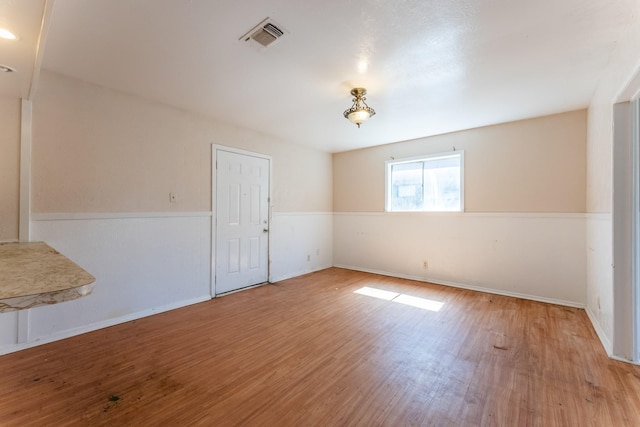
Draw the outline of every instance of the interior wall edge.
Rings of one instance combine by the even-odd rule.
[[[22,99],[21,104],[20,143],[20,163],[19,167],[20,171],[19,180],[19,240],[25,242],[30,241],[30,218],[32,211],[32,154],[33,134],[32,130],[33,126],[33,108],[31,101]]]
[[[605,351],[609,357],[613,357],[613,348],[611,343],[603,329],[597,319],[596,315],[592,311],[589,305],[585,306],[585,311]]]

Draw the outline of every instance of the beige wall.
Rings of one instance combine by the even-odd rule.
[[[393,157],[397,159],[414,156],[450,151],[454,147],[465,152],[465,211],[470,212],[556,212],[573,213],[585,211],[586,167],[586,110],[571,112],[486,127],[370,148],[334,154],[334,210],[338,212],[378,212],[384,210],[384,193],[385,161]]]
[[[0,242],[17,240],[19,233],[19,173],[20,153],[21,101],[18,99],[0,98]]]
[[[259,133],[227,125],[208,118],[82,82],[49,72],[42,72],[34,105],[33,117],[33,213],[96,212],[210,211],[211,207],[211,144],[226,145],[270,155],[273,159],[273,211],[332,211],[332,160],[329,154],[280,141]],[[177,192],[177,204],[169,204],[169,192]]]

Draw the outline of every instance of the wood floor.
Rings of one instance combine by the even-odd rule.
[[[582,310],[373,275],[334,268],[225,297],[0,357],[0,426],[232,426],[599,426],[640,426],[640,367],[608,359]],[[365,286],[444,303],[438,312],[353,292]]]

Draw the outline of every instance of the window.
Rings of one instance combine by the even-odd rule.
[[[463,211],[464,207],[463,200],[463,151],[456,151],[445,153],[415,158],[386,161],[386,211],[424,211],[428,212]]]

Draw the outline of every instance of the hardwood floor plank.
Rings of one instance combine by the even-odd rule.
[[[640,426],[640,368],[607,358],[583,310],[334,268],[273,284],[0,357],[0,426],[56,425],[85,426],[116,425],[215,426],[334,426]],[[353,292],[367,287],[443,303],[439,312]],[[433,302],[424,301],[426,307],[433,308]]]

